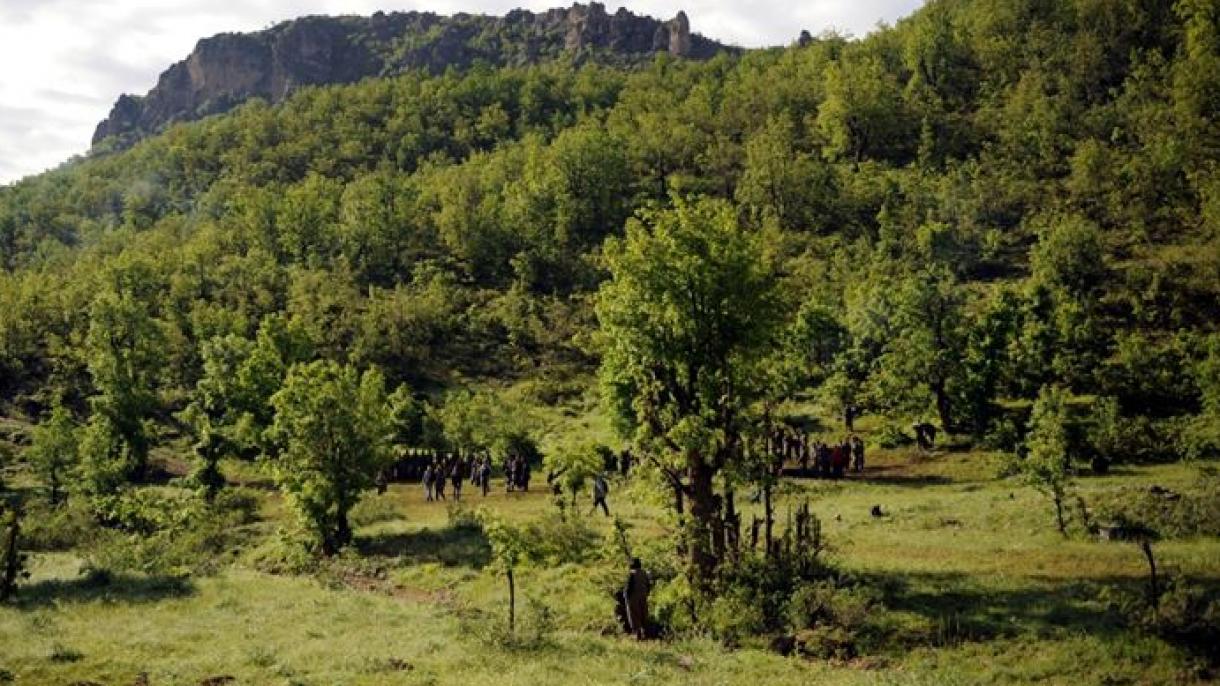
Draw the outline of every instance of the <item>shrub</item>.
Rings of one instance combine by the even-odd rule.
[[[100,529],[86,550],[87,561],[93,566],[118,571],[126,570],[173,576],[214,572],[237,556],[247,541],[246,532],[241,525],[246,515],[241,508],[226,510],[207,505],[191,495],[164,492],[153,489],[128,490],[105,500],[111,528]]]
[[[706,614],[706,626],[713,634],[727,645],[736,646],[748,637],[760,634],[766,629],[768,623],[762,607],[757,603],[748,589],[738,587],[716,597],[712,602]]]
[[[391,499],[366,494],[351,510],[350,519],[354,526],[366,526],[377,523],[399,519],[402,514]]]
[[[797,640],[798,649],[809,657],[848,659],[872,648],[876,638],[869,619],[877,612],[879,601],[870,591],[860,586],[846,586],[831,580],[801,584],[792,595],[788,607],[788,620]]]
[[[1133,626],[1175,645],[1180,646],[1199,658],[1209,661],[1214,666],[1220,663],[1220,654],[1215,649],[1220,643],[1220,594],[1188,583],[1181,579],[1172,579],[1155,604],[1147,602],[1146,596],[1120,593],[1110,607],[1119,616],[1125,618]]]
[[[912,438],[905,433],[896,423],[888,422],[879,429],[875,440],[878,446],[884,449],[894,449],[912,444],[914,442]]]
[[[481,609],[470,607],[461,608],[457,614],[462,633],[487,646],[509,651],[529,651],[541,649],[551,644],[556,625],[554,612],[542,602],[532,597],[527,597],[522,612],[518,613],[514,628],[510,626],[505,617],[493,614]]]
[[[318,558],[310,552],[309,540],[303,535],[295,535],[282,531],[278,535],[269,537],[259,545],[248,551],[244,558],[245,562],[253,568],[266,573],[278,575],[296,575],[312,573],[318,569]]]
[[[1124,487],[1110,490],[1093,497],[1094,518],[1100,522],[1131,521],[1142,522],[1166,537],[1220,536],[1220,478],[1208,476],[1200,479],[1195,486],[1180,493],[1175,493],[1156,487]]]
[[[84,498],[72,497],[63,505],[56,507],[44,501],[35,501],[28,506],[28,516],[23,526],[23,537],[26,549],[34,551],[61,551],[81,546],[96,538],[99,528],[88,503]]]

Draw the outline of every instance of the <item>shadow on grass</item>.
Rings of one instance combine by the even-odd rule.
[[[866,469],[863,477],[852,475],[851,480],[871,485],[909,487],[920,487],[946,485],[957,483],[967,483],[967,481],[934,474],[912,474],[903,470],[889,470],[883,467],[875,469]]]
[[[482,531],[475,527],[459,526],[447,526],[435,529],[425,528],[415,532],[378,534],[358,537],[355,543],[362,554],[396,557],[408,563],[438,563],[448,567],[468,567],[479,570],[491,562],[491,548]]]
[[[57,579],[47,580],[19,587],[16,605],[22,609],[34,609],[46,605],[58,603],[78,603],[98,601],[135,604],[156,602],[167,599],[193,595],[197,590],[193,582],[187,578],[174,576],[136,576],[101,574],[96,573],[69,580]]]
[[[1043,639],[1074,635],[1113,636],[1130,630],[1129,624],[1104,599],[1102,588],[1116,588],[1136,594],[1141,593],[1143,580],[1127,578],[1096,579],[1058,584],[1033,583],[1019,588],[991,587],[977,577],[958,573],[903,573],[899,574],[867,574],[862,577],[867,584],[881,590],[887,609],[923,616],[934,633],[908,637],[914,642],[944,645],[1030,635]]]

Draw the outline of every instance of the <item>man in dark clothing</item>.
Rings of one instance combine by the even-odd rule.
[[[629,475],[632,466],[633,458],[630,449],[625,449],[621,455],[619,464],[621,476],[626,477]]]
[[[520,486],[523,491],[528,492],[531,475],[530,467],[528,461],[522,458],[520,462],[519,472],[521,480]]]
[[[865,448],[863,440],[858,436],[852,436],[852,445],[854,460],[854,470],[858,473],[862,473],[864,469]]]
[[[437,500],[445,500],[444,490],[445,492],[446,475],[444,462],[438,462],[434,474],[434,479],[433,483],[434,497]]]
[[[423,472],[422,481],[425,489],[427,502],[432,502],[434,499],[434,487],[435,471],[433,466],[430,462]]]
[[[479,468],[479,480],[483,496],[485,497],[489,494],[491,471],[491,462],[490,457],[484,457],[484,458]]]
[[[638,558],[632,558],[629,575],[624,588],[623,594],[625,601],[628,622],[630,629],[637,639],[642,640],[646,638],[648,615],[648,599],[651,588],[651,583]]]
[[[599,505],[608,518],[610,515],[606,500],[608,493],[608,483],[604,475],[600,473],[594,478],[593,491],[593,507],[590,513],[595,512]]]
[[[455,501],[460,500],[463,477],[462,462],[460,459],[455,459],[452,464],[450,475],[451,482],[453,487],[453,493]]]

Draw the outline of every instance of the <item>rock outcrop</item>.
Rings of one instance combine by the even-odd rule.
[[[353,82],[370,76],[385,76],[416,68],[439,72],[449,67],[465,68],[477,60],[496,65],[519,65],[552,58],[590,59],[620,62],[648,59],[658,51],[693,59],[707,59],[722,50],[736,50],[692,33],[685,12],[665,22],[620,9],[611,16],[599,2],[536,13],[517,9],[502,17],[462,14],[444,17],[430,13],[377,13],[369,17],[304,17],[255,33],[218,35],[201,40],[189,56],[163,72],[154,88],[145,96],[122,95],[92,136],[94,145],[108,139],[123,147],[172,123],[226,111],[257,96],[276,103],[301,86]]]

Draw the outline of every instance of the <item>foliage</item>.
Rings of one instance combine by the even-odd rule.
[[[1072,485],[1072,476],[1066,421],[1065,392],[1057,386],[1044,386],[1034,405],[1029,422],[1029,430],[1025,442],[1025,455],[1021,463],[1021,472],[1026,482],[1046,495],[1055,507],[1057,527],[1061,534],[1067,535],[1064,504]]]
[[[89,494],[107,496],[126,483],[143,477],[151,439],[147,422],[156,402],[154,391],[161,357],[160,332],[145,303],[128,293],[102,292],[91,306],[89,331],[86,342],[89,370],[98,393],[89,400],[93,413],[80,441],[82,485]]]
[[[602,386],[610,407],[625,425],[635,425],[634,440],[641,450],[661,456],[669,473],[686,472],[691,503],[691,571],[697,588],[705,591],[718,562],[709,547],[714,515],[711,486],[715,475],[734,460],[739,460],[743,413],[766,391],[764,366],[776,345],[782,306],[763,242],[764,235],[742,228],[728,204],[711,201],[675,201],[675,209],[650,216],[651,228],[639,222],[630,222],[625,239],[607,241],[607,258],[612,277],[599,292],[597,310],[606,346],[602,369]]]
[[[342,367],[326,360],[289,368],[283,387],[270,399],[276,415],[270,430],[270,439],[279,449],[270,462],[274,477],[305,524],[311,530],[324,555],[334,554],[351,540],[349,513],[362,492],[372,487],[376,475],[388,462],[391,421],[382,377],[374,370],[359,375],[353,367]]]
[[[78,428],[70,412],[62,406],[55,406],[47,419],[36,427],[33,433],[31,445],[24,455],[40,479],[49,489],[49,497],[52,504],[58,504],[63,494],[63,486],[77,464],[78,458]]]

